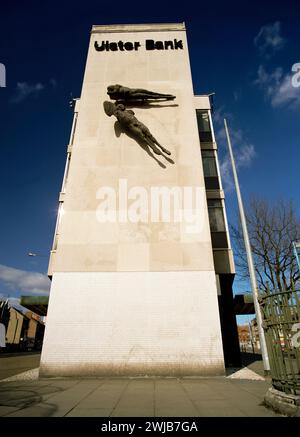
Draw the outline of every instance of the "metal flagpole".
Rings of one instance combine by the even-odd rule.
[[[242,200],[234,158],[229,134],[226,119],[224,119],[224,122],[228,145],[235,185],[238,203],[241,222],[245,246],[250,277],[251,286],[252,290],[257,323],[262,355],[264,367],[265,372],[268,373],[270,370],[269,360],[267,350],[264,332],[262,326],[262,319],[261,312],[258,300],[258,290],[255,271],[249,238],[244,210]]]

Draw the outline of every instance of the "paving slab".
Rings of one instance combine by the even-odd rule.
[[[155,407],[154,390],[155,381],[146,379],[140,379],[136,380],[130,380],[117,404],[114,409],[111,415],[113,417],[124,417],[131,415],[133,411],[136,417],[150,417],[154,416]]]
[[[131,417],[246,417],[273,417],[280,416],[263,405],[264,396],[270,385],[268,381],[229,379],[225,377],[207,378],[156,378],[105,378],[83,379],[54,379],[20,382],[0,382],[0,416],[11,417]]]
[[[182,417],[197,416],[197,410],[192,400],[187,396],[185,391],[181,384],[179,379],[160,379],[155,382],[155,416],[168,417]]]

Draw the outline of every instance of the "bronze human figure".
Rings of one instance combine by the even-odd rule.
[[[158,143],[158,142],[146,126],[142,123],[134,116],[134,112],[131,110],[127,110],[123,104],[115,104],[111,102],[105,101],[103,105],[105,113],[109,116],[114,115],[117,119],[123,129],[137,139],[146,142],[155,154],[160,155],[166,154],[171,156],[171,152]]]
[[[107,93],[112,100],[122,100],[126,101],[145,100],[161,100],[159,99],[168,100],[173,100],[177,97],[169,94],[163,94],[142,89],[138,88],[130,88],[117,84],[115,85],[111,85],[107,87]]]

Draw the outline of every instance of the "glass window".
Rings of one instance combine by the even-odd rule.
[[[208,111],[198,110],[196,110],[198,126],[199,135],[201,143],[202,142],[212,142],[212,136],[210,123]]]
[[[210,225],[211,232],[226,232],[224,217],[222,204],[221,200],[217,199],[209,199],[207,200],[208,204],[208,209]]]
[[[210,151],[201,150],[203,166],[204,176],[207,177],[218,177],[216,162],[214,151],[210,150]]]

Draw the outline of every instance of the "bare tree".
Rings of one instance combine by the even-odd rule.
[[[265,200],[253,197],[249,204],[248,210],[246,216],[249,235],[259,288],[266,291],[268,287],[272,290],[290,290],[296,283],[300,281],[300,274],[292,247],[292,242],[300,238],[300,221],[296,214],[294,202],[281,200],[271,203]],[[249,277],[247,261],[241,227],[235,227],[231,226],[231,230],[233,238],[236,264],[239,273],[243,278]]]

